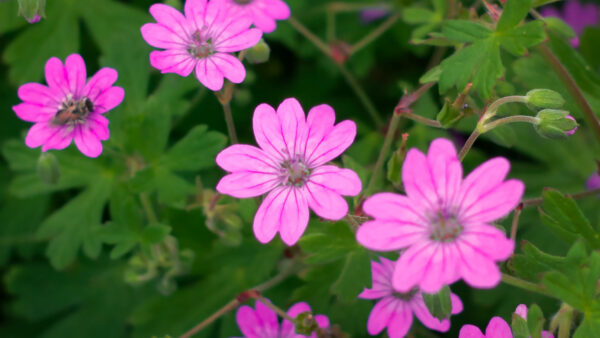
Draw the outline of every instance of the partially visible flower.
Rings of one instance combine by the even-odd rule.
[[[572,135],[577,131],[578,127],[579,126],[575,126],[574,128],[569,131],[566,132],[567,135]],[[575,122],[577,122],[575,118],[570,115],[567,115],[566,118],[571,120]]]
[[[276,112],[271,106],[264,104],[259,105],[254,112],[253,127],[256,140],[260,148],[239,144],[230,146],[217,155],[216,161],[219,166],[230,173],[221,179],[216,188],[220,193],[239,198],[255,197],[268,193],[255,215],[253,227],[256,238],[262,243],[268,243],[279,231],[282,241],[290,246],[296,243],[307,227],[309,218],[309,208],[322,218],[332,220],[339,220],[348,213],[348,205],[342,196],[356,196],[361,190],[361,182],[357,174],[352,170],[339,168],[326,163],[337,157],[351,145],[356,135],[356,126],[354,122],[347,120],[334,125],[335,115],[333,108],[327,105],[319,105],[310,110],[307,119],[300,104],[296,99],[290,98],[282,102]]]
[[[28,23],[32,24],[40,21],[42,17],[45,17],[46,0],[17,0],[19,8],[19,14],[23,16]]]
[[[236,314],[236,320],[241,332],[245,338],[306,338],[306,336],[295,333],[294,324],[284,319],[280,327],[276,312],[259,301],[255,301],[255,309],[246,305],[240,307]],[[307,303],[301,302],[292,306],[287,312],[290,317],[295,318],[300,314],[306,312],[312,312],[310,307]],[[325,329],[329,328],[330,324],[329,319],[324,315],[315,315],[314,318],[320,328]],[[308,337],[315,338],[318,336],[314,333]]]
[[[600,189],[600,176],[598,172],[597,171],[590,175],[590,176],[586,182],[586,189],[589,190],[593,190]]]
[[[31,24],[39,22],[41,19],[41,18],[37,13],[32,19],[28,19],[26,18],[27,21]]]
[[[282,0],[216,0],[223,2],[238,12],[248,15],[251,18],[254,25],[256,27],[265,33],[272,33],[276,28],[276,20],[288,20],[291,14],[289,6]]]
[[[376,21],[385,17],[389,15],[390,11],[388,7],[384,6],[372,6],[363,9],[360,13],[360,18],[362,23],[367,24]]]
[[[247,74],[241,61],[230,53],[241,51],[257,44],[262,35],[261,30],[250,28],[251,20],[248,16],[235,15],[228,7],[217,1],[195,0],[187,0],[185,4],[185,16],[174,8],[163,4],[156,4],[150,7],[150,13],[158,23],[149,23],[142,26],[141,31],[143,37],[150,46],[166,50],[150,52],[150,64],[164,73],[174,73],[184,77],[188,76],[195,70],[196,77],[202,84],[213,91],[221,90],[225,78],[234,83],[241,83]]]
[[[459,333],[459,338],[514,338],[510,327],[507,322],[503,319],[499,317],[495,316],[491,320],[486,328],[485,334],[483,334],[479,328],[475,326],[470,324],[464,325],[461,329]]]
[[[463,180],[462,166],[451,142],[442,138],[432,141],[427,156],[417,149],[409,150],[403,165],[402,178],[407,196],[390,193],[377,194],[364,201],[363,210],[375,219],[364,223],[359,229],[356,236],[359,243],[371,250],[394,251],[405,249],[397,262],[393,278],[393,287],[401,292],[408,292],[416,286],[426,293],[436,293],[445,285],[449,285],[462,278],[471,286],[481,288],[490,288],[499,284],[501,275],[496,261],[507,259],[513,251],[514,243],[500,230],[493,226],[493,222],[505,216],[517,206],[524,192],[523,182],[516,180],[504,181],[511,165],[506,159],[500,157],[489,160],[478,167]]]
[[[408,332],[412,324],[413,318],[413,314],[427,327],[435,331],[446,332],[450,327],[450,322],[447,318],[441,321],[431,315],[424,301],[422,293],[417,287],[406,293],[397,292],[392,285],[392,278],[394,270],[394,262],[380,256],[380,263],[373,261],[371,262],[372,272],[372,289],[364,289],[358,297],[365,299],[380,299],[372,310],[368,320],[367,327],[369,335],[377,335],[387,327],[387,331],[390,338],[404,337]],[[463,308],[462,302],[457,295],[451,292],[452,314],[457,314],[461,312]]]
[[[541,15],[548,17],[557,17],[563,20],[572,27],[577,36],[571,40],[572,47],[578,47],[579,43],[579,37],[587,26],[594,26],[598,24],[600,20],[600,7],[591,3],[582,4],[577,0],[569,0],[565,2],[562,12],[553,6],[548,6],[541,9]]]
[[[109,138],[108,120],[102,115],[120,104],[124,97],[124,90],[120,87],[113,86],[118,76],[117,71],[111,68],[102,68],[86,83],[86,69],[84,61],[79,54],[72,54],[66,58],[64,66],[60,59],[53,57],[48,60],[45,67],[45,76],[48,86],[36,83],[28,83],[21,86],[18,91],[18,97],[25,102],[12,107],[17,116],[23,120],[36,123],[30,128],[25,140],[26,145],[31,148],[42,146],[42,152],[52,149],[63,149],[70,145],[73,140],[80,151],[88,157],[98,157],[102,151],[101,142]]]
[[[524,304],[519,304],[515,310],[516,315],[517,314],[524,319],[527,320],[528,309],[526,305]],[[544,330],[541,333],[542,338],[554,338],[553,334],[549,332]]]

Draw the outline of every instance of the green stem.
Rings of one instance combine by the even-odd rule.
[[[500,106],[509,103],[527,103],[528,101],[527,97],[523,96],[506,96],[508,97],[503,97],[499,99],[494,102],[486,109],[486,113],[490,115],[490,117],[494,115],[497,111]]]
[[[574,311],[572,307],[565,303],[563,303],[560,310],[558,315],[560,316],[558,331],[558,338],[569,338],[571,333],[571,329],[573,318],[573,313]]]
[[[399,123],[401,119],[401,115],[394,113],[390,122],[384,141],[384,143],[381,149],[371,177],[367,187],[364,191],[365,196],[369,196],[372,192],[382,169],[384,163],[386,159]]]
[[[461,149],[458,155],[459,160],[462,161],[473,145],[477,138],[478,138],[480,134],[476,128],[469,137]]]
[[[351,46],[350,51],[350,55],[354,54],[378,38],[390,28],[394,25],[396,21],[400,18],[400,14],[396,13],[390,17],[382,23],[374,30],[368,34],[363,38]]]
[[[231,143],[232,144],[237,144],[238,140],[236,132],[230,104],[230,102],[231,101],[221,102],[223,109],[226,123]]]
[[[356,79],[343,64],[336,63],[346,81],[355,93],[377,126],[380,127],[383,123],[379,113],[370,99],[364,90],[360,85]]]
[[[442,128],[442,126],[439,121],[426,118],[416,114],[409,112],[405,112],[401,114],[405,117],[412,120],[426,125],[429,126],[437,128]]]
[[[516,237],[518,226],[520,216],[523,209],[523,204],[518,204],[520,205],[515,208],[511,226],[511,230],[510,237],[513,242],[516,241]]]
[[[260,295],[256,295],[258,296],[255,296],[256,300],[260,301],[265,305],[274,311],[281,317],[291,322],[292,323],[294,323],[294,318],[293,318],[280,308],[279,307],[275,305],[267,299]]]
[[[600,194],[600,188],[596,189],[579,193],[573,194],[566,194],[565,196],[570,198],[577,199],[598,195]],[[523,207],[538,206],[543,204],[544,200],[541,196],[540,198],[536,198],[532,199],[524,200],[522,202]]]
[[[314,34],[307,28],[297,20],[293,17],[290,17],[287,21],[301,34],[305,37],[311,42],[320,50],[326,55],[330,58],[332,58],[331,48],[318,37]]]
[[[539,118],[530,116],[522,115],[517,115],[515,116],[511,116],[499,119],[489,123],[481,125],[478,128],[480,133],[482,134],[502,125],[518,122],[530,123],[534,125],[538,124],[540,120]]]
[[[366,8],[374,5],[374,3],[354,3],[336,2],[332,2],[326,5],[326,10],[333,12],[353,12],[360,11]],[[389,10],[393,8],[388,4],[383,3],[381,4],[375,4]]]
[[[509,285],[529,291],[533,292],[553,298],[557,298],[556,296],[549,292],[545,290],[543,286],[523,280],[507,274],[503,273],[502,276],[502,282]]]
[[[581,90],[574,79],[568,71],[562,64],[558,58],[545,43],[537,47],[539,51],[562,81],[566,88],[573,97],[576,103],[583,112],[586,122],[591,126],[596,137],[600,142],[600,121],[587,101]]]

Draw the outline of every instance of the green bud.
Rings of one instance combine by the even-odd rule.
[[[60,175],[60,166],[56,158],[53,154],[49,153],[42,153],[38,159],[37,166],[37,172],[41,180],[45,183],[51,185],[55,184],[59,181]]]
[[[559,93],[552,90],[546,89],[535,89],[530,91],[525,95],[529,103],[539,108],[545,108],[556,109],[561,108],[565,104],[565,100]]]
[[[311,312],[304,312],[299,314],[298,314],[294,320],[295,332],[298,334],[309,336],[316,330],[318,329],[318,325],[315,320]]]
[[[438,293],[434,294],[429,294],[423,293],[423,298],[428,309],[431,314],[437,319],[442,320],[450,317],[452,309],[451,296],[450,288],[448,286],[444,286]]]
[[[269,60],[270,54],[270,48],[262,38],[256,45],[251,48],[247,50],[246,58],[250,63],[257,64],[263,63]]]
[[[34,23],[40,20],[45,14],[46,0],[18,0],[19,8],[19,14],[23,16],[30,23]]]
[[[551,109],[544,109],[538,113],[536,117],[540,120],[535,127],[536,131],[542,136],[547,138],[556,139],[564,138],[574,133],[578,126],[577,122],[571,117],[567,111]]]
[[[448,98],[445,102],[441,110],[437,115],[436,119],[444,128],[449,127],[458,122],[463,115],[461,109],[452,104]]]

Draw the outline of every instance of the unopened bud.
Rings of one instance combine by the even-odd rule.
[[[309,336],[316,330],[318,329],[318,325],[313,316],[311,312],[304,312],[299,314],[298,314],[294,320],[295,332],[298,334]]]
[[[247,50],[246,59],[251,63],[256,64],[263,63],[269,60],[270,54],[270,48],[266,42],[262,38],[256,45],[251,48]]]
[[[19,8],[19,14],[23,16],[29,23],[34,23],[40,21],[41,17],[44,17],[45,15],[46,0],[18,0]]]
[[[551,109],[545,109],[536,114],[539,121],[535,126],[536,131],[542,136],[544,137],[553,139],[564,138],[574,133],[578,125],[574,118],[571,117],[567,111]]]
[[[38,159],[37,166],[37,172],[40,178],[44,183],[49,184],[56,184],[60,177],[60,167],[58,162],[56,158],[53,154],[49,153],[42,153]]]
[[[526,95],[528,102],[534,106],[541,108],[557,109],[563,107],[565,101],[563,97],[559,93],[552,90],[546,89],[536,89],[529,91]]]

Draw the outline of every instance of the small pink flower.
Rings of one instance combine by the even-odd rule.
[[[289,6],[283,0],[217,0],[223,2],[237,11],[244,13],[251,17],[254,25],[259,29],[265,33],[272,33],[276,28],[276,20],[287,20],[291,15]]]
[[[377,194],[364,201],[363,210],[375,220],[363,223],[356,234],[358,242],[369,249],[383,251],[395,251],[404,249],[397,263],[393,279],[394,288],[402,292],[408,292],[415,286],[428,293],[438,292],[444,285],[448,285],[462,278],[473,287],[490,288],[498,284],[501,276],[495,261],[507,259],[514,250],[514,243],[491,223],[506,215],[519,204],[525,187],[522,182],[515,180],[504,181],[511,165],[505,158],[494,158],[481,165],[463,180],[462,167],[452,143],[445,139],[436,139],[431,144],[427,156],[415,148],[409,151],[403,164],[402,177],[407,196],[390,193]]]
[[[528,309],[526,305],[524,304],[519,304],[515,310],[516,315],[517,314],[524,319],[527,320]],[[549,332],[544,330],[541,333],[542,338],[554,338],[553,334]]]
[[[260,148],[248,145],[232,145],[218,154],[216,161],[219,166],[230,173],[221,179],[216,188],[220,193],[230,195],[237,198],[246,198],[258,196],[268,193],[255,215],[253,227],[256,238],[262,243],[268,243],[279,232],[284,243],[291,245],[296,243],[306,228],[309,218],[309,207],[320,217],[331,220],[339,220],[348,213],[348,205],[342,196],[355,196],[361,191],[361,183],[355,171],[325,164],[338,156],[353,143],[356,133],[356,124],[348,119],[334,126],[335,112],[329,105],[320,105],[311,109],[306,120],[301,104],[295,99],[291,98],[283,101],[276,112],[270,105],[264,104],[259,105],[254,112],[253,127],[256,140]]]
[[[66,58],[64,66],[60,59],[53,57],[48,60],[45,67],[45,76],[48,87],[38,83],[26,83],[19,88],[18,97],[25,102],[12,107],[17,116],[23,120],[35,123],[29,130],[25,140],[26,145],[31,148],[41,147],[44,152],[50,149],[63,149],[70,145],[73,140],[80,151],[88,157],[98,157],[102,151],[101,141],[109,139],[108,120],[102,114],[112,109],[121,103],[124,97],[124,90],[120,87],[113,86],[118,76],[117,71],[111,68],[102,68],[86,83],[86,69],[84,61],[80,55],[72,54]]]
[[[459,338],[513,338],[513,335],[511,329],[505,320],[497,316],[492,318],[487,326],[485,336],[478,327],[470,324],[464,325],[461,329],[459,333]]]
[[[236,321],[241,331],[245,338],[306,338],[307,336],[296,334],[294,324],[287,320],[284,320],[280,327],[276,312],[259,301],[255,301],[255,309],[246,305],[240,307],[236,314]],[[292,306],[287,312],[290,317],[294,318],[298,315],[305,312],[311,312],[310,306],[303,301]],[[329,328],[330,324],[329,319],[324,315],[315,315],[314,318],[320,328],[325,329]],[[315,333],[308,337],[315,338],[317,337]]]
[[[250,27],[252,21],[249,17],[236,14],[228,7],[217,1],[197,0],[186,0],[185,5],[185,16],[174,8],[163,4],[156,4],[150,7],[150,13],[158,23],[149,23],[142,26],[141,31],[143,37],[150,46],[166,50],[150,52],[150,64],[164,73],[175,73],[184,77],[188,76],[195,70],[196,77],[202,84],[213,91],[221,90],[225,78],[234,83],[241,83],[247,74],[241,61],[230,53],[241,51],[256,45],[263,35],[261,31]]]
[[[371,261],[373,285],[371,289],[365,289],[359,296],[359,298],[368,299],[380,299],[371,312],[368,321],[367,327],[369,335],[377,335],[387,327],[389,338],[403,337],[407,334],[412,324],[413,318],[413,313],[428,328],[442,332],[446,332],[450,327],[450,322],[448,319],[440,320],[432,316],[427,308],[420,290],[415,288],[406,293],[397,292],[392,285],[392,279],[394,268],[394,262],[380,256],[381,263]],[[452,309],[451,314],[458,314],[464,309],[461,301],[455,293],[451,293]]]
[[[31,24],[39,22],[41,20],[41,16],[37,14],[35,14],[35,15],[32,19],[28,19],[26,18],[27,22]]]

